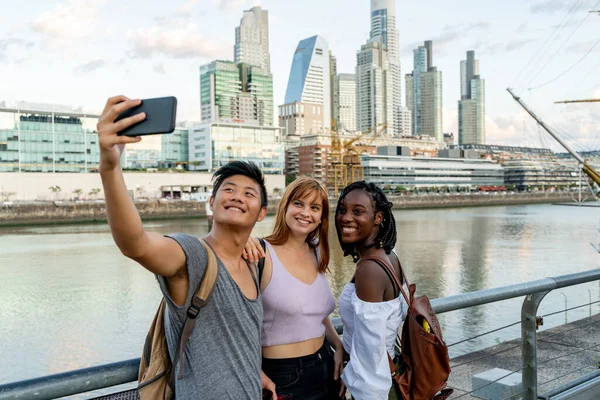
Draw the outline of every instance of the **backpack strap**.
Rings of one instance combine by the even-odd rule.
[[[184,374],[184,368],[183,355],[187,343],[190,337],[200,310],[206,305],[213,291],[218,275],[218,265],[215,252],[212,248],[204,239],[200,239],[200,242],[204,247],[207,253],[207,263],[205,271],[198,288],[195,294],[192,298],[191,303],[187,311],[187,315],[177,348],[173,363],[173,367],[171,371],[170,382],[174,388],[176,366],[179,364],[179,370],[178,379],[182,379]]]
[[[386,273],[393,278],[393,282],[395,282],[406,301],[409,307],[412,302],[414,293],[409,290],[410,294],[410,298],[404,289],[402,284],[399,278],[394,270],[387,260],[375,256],[372,256],[363,260],[370,260],[375,262],[386,270]],[[408,286],[408,281],[407,281],[402,268],[400,267],[404,280]]]
[[[259,290],[262,281],[262,277],[264,269],[265,261],[265,257],[261,257],[263,258],[260,258],[257,264],[258,272],[258,278]],[[263,250],[264,251],[266,252],[266,244],[264,239],[260,238],[259,239],[260,243]]]

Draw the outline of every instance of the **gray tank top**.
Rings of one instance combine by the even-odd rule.
[[[217,257],[219,272],[215,288],[207,304],[199,313],[194,329],[185,349],[184,360],[184,378],[176,381],[176,395],[178,399],[208,399],[255,400],[261,398],[261,330],[263,315],[262,300],[256,279],[255,283],[260,296],[252,301],[245,296],[232,278],[220,259]],[[166,279],[157,275],[160,288],[167,302],[167,311],[165,315],[165,327],[168,347],[172,359],[186,318],[186,313],[205,270],[207,262],[207,253],[198,238],[183,234],[174,234],[167,236],[177,241],[186,254],[189,279],[189,288],[185,306],[178,306],[173,302],[168,293]]]

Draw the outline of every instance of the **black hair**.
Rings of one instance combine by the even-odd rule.
[[[391,252],[395,245],[397,237],[396,224],[392,211],[393,204],[389,202],[385,194],[377,185],[363,181],[356,181],[345,187],[339,197],[336,209],[336,216],[338,215],[343,200],[349,193],[355,190],[362,190],[371,198],[372,204],[376,213],[380,211],[383,215],[383,220],[379,227],[379,231],[375,240],[369,247],[383,248],[388,255]],[[336,222],[336,228],[338,239],[344,253],[344,256],[351,255],[356,263],[359,258],[358,253],[354,245],[343,243],[341,236],[341,230]]]
[[[213,182],[213,192],[212,196],[214,197],[224,180],[230,177],[237,175],[245,176],[255,181],[260,186],[261,196],[261,207],[267,207],[267,192],[264,179],[262,172],[257,165],[251,162],[243,161],[236,161],[238,160],[229,162],[220,168],[214,173],[212,178]]]

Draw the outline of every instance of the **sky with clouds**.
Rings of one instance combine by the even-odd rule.
[[[17,7],[4,7],[0,17],[0,100],[45,102],[82,106],[90,112],[100,112],[107,97],[118,94],[141,98],[175,95],[179,99],[178,119],[199,120],[199,66],[214,59],[232,59],[235,30],[245,9],[258,4],[269,11],[270,48],[276,105],[283,102],[293,54],[299,40],[318,34],[326,39],[338,60],[338,72],[354,73],[357,51],[368,38],[370,26],[370,0],[173,0],[169,2],[156,0],[22,0]],[[463,0],[458,3],[445,0],[432,0],[428,2],[395,1],[403,74],[412,71],[412,50],[425,40],[433,40],[433,63],[443,74],[444,131],[457,133],[457,102],[460,96],[459,64],[469,50],[475,50],[482,78],[486,79],[487,143],[559,148],[528,118],[505,90],[512,86],[536,112],[563,133],[578,150],[600,149],[600,103],[554,106],[553,101],[569,98],[600,97],[600,15],[588,11],[600,8],[600,0]]]

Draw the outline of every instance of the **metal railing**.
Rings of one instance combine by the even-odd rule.
[[[544,279],[457,295],[431,300],[432,308],[439,314],[525,296],[521,312],[522,352],[522,365],[523,399],[528,400],[537,400],[537,323],[536,313],[543,298],[552,290],[600,280],[600,269]],[[131,360],[18,382],[0,385],[0,400],[17,399],[23,400],[30,399],[43,400],[72,395],[133,382],[137,381],[139,358]],[[338,332],[342,334],[342,327],[338,317],[332,320]]]

